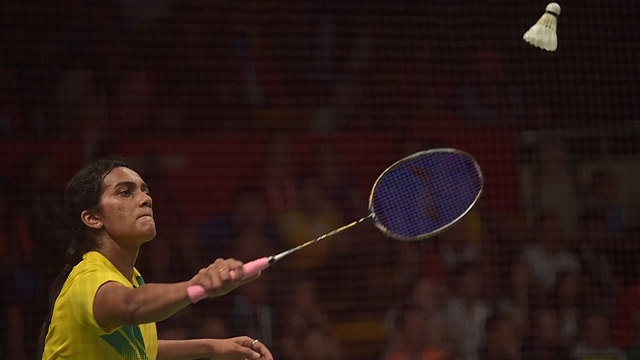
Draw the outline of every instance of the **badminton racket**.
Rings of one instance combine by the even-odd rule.
[[[448,148],[438,148],[415,153],[399,160],[383,171],[376,180],[370,193],[368,206],[369,214],[364,217],[281,253],[257,259],[244,264],[243,269],[244,276],[253,276],[286,257],[302,249],[364,222],[370,220],[385,235],[394,239],[406,241],[420,241],[436,235],[452,227],[470,211],[481,195],[484,185],[484,179],[480,168],[474,157],[464,151]],[[188,295],[192,302],[196,302],[206,297],[205,289],[200,284],[188,287]],[[232,271],[231,278],[235,276]]]

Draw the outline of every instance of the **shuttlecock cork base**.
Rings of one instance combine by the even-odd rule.
[[[533,26],[523,35],[523,40],[534,46],[547,51],[556,51],[558,42],[557,39],[557,23],[561,10],[560,5],[554,2],[547,4],[545,12]]]

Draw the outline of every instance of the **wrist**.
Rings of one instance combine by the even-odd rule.
[[[220,345],[222,341],[219,339],[205,339],[206,341],[207,356],[214,358],[219,355],[220,355],[221,352]]]

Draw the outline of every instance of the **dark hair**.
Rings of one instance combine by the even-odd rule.
[[[65,210],[67,221],[74,234],[69,247],[66,252],[66,263],[61,272],[53,282],[51,286],[49,301],[49,311],[41,329],[39,340],[40,351],[44,350],[44,342],[52,319],[54,304],[65,282],[73,268],[82,260],[82,256],[87,252],[98,248],[95,235],[93,230],[85,226],[81,219],[82,211],[89,210],[98,213],[100,200],[103,190],[103,179],[114,169],[120,167],[129,167],[121,158],[112,157],[93,161],[80,170],[68,183],[64,194]]]

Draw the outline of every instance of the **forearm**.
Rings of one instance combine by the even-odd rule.
[[[124,303],[126,307],[125,313],[127,317],[127,324],[138,324],[162,321],[170,317],[191,303],[187,293],[188,282],[180,282],[182,283],[164,284],[149,283],[135,289],[127,295]]]
[[[158,342],[158,360],[189,360],[205,358],[210,359],[244,359],[267,360],[273,360],[273,357],[268,348],[263,344],[246,336],[241,336],[228,339],[205,339],[183,340],[167,340]]]
[[[99,288],[94,301],[94,315],[99,324],[107,328],[112,328],[124,325],[132,325],[162,321],[190,304],[187,292],[188,282],[168,284],[146,284],[133,290],[115,282],[109,282],[104,284]]]
[[[158,349],[157,360],[190,360],[211,357],[212,351],[211,339],[195,339],[191,340],[158,340]]]

